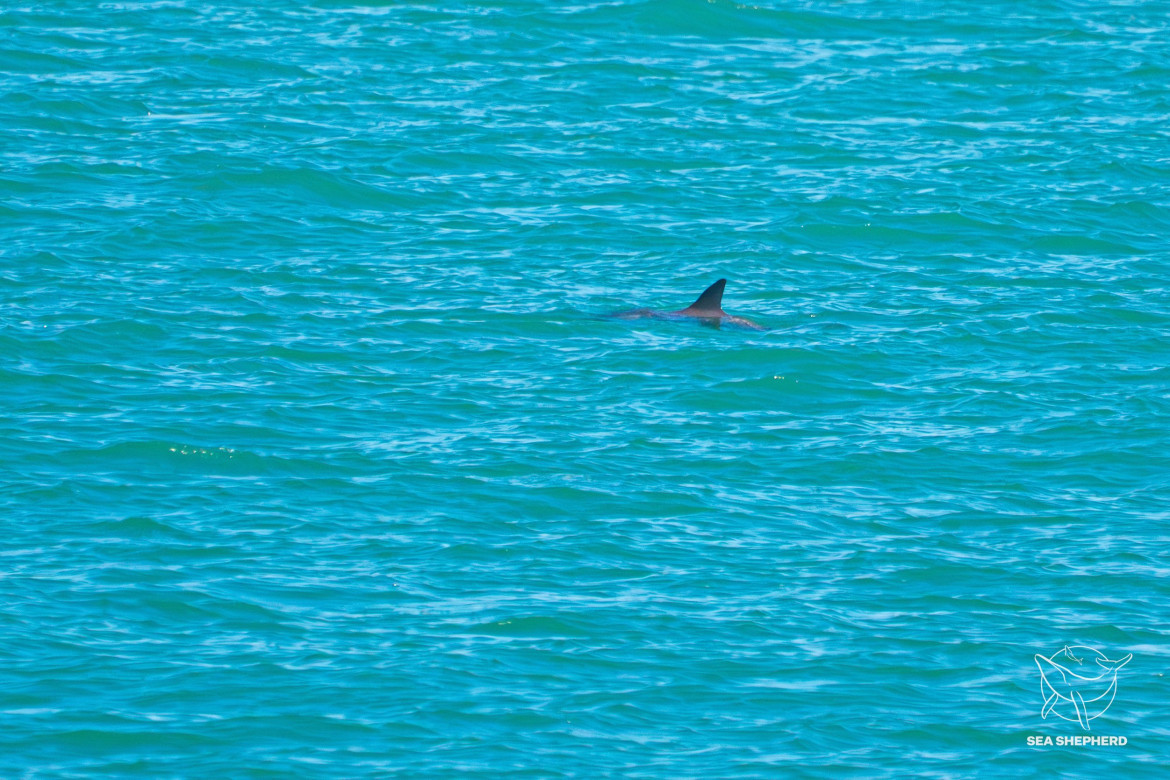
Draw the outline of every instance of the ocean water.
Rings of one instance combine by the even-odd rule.
[[[16,2],[0,6],[0,773],[12,778],[401,778],[1162,777],[1170,768],[1170,563],[1170,6],[1163,2],[748,2],[676,0],[446,2]],[[679,309],[726,276],[725,310],[768,326],[767,332],[606,315],[632,307]],[[1047,713],[1039,661],[1068,647],[1079,661],[1132,659],[1071,692]],[[1081,735],[1125,737],[1126,745],[1056,745]]]

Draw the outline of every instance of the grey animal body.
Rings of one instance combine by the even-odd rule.
[[[727,314],[720,306],[727,279],[720,279],[711,285],[687,308],[675,311],[659,311],[648,309],[636,309],[617,313],[611,316],[620,319],[635,319],[648,318],[674,320],[689,319],[696,319],[706,324],[716,327],[725,324],[756,331],[764,331],[768,329],[746,319]]]

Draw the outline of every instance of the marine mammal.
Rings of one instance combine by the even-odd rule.
[[[615,313],[613,317],[623,319],[653,318],[658,319],[678,319],[687,318],[696,319],[718,328],[722,323],[751,330],[764,331],[768,329],[747,319],[727,314],[720,306],[727,279],[721,278],[706,288],[690,306],[676,311],[659,311],[648,309],[636,309]]]

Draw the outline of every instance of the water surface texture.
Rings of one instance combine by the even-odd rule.
[[[1169,769],[1170,547],[1170,6],[1163,2],[731,2],[724,0],[210,3],[5,3],[0,20],[0,777],[408,778],[1155,777]],[[1085,731],[1062,705],[1046,718],[1035,658],[1069,645],[1134,659],[1118,673],[1115,701]],[[605,315],[626,308],[680,309],[719,277],[729,278],[724,309],[770,327],[766,333]],[[1126,746],[1029,747],[1028,736],[1123,735]]]

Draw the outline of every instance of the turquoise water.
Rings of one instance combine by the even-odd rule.
[[[1170,768],[1166,678],[1170,600],[1170,249],[1170,7],[1163,3],[742,3],[706,1],[206,4],[45,2],[0,8],[0,777],[190,777],[1154,777]],[[1085,732],[1067,704],[1045,718],[1037,662],[1069,644],[1134,658],[1118,672],[1114,702]],[[607,319],[621,308],[680,309],[716,278],[729,278],[724,309],[770,327],[761,333],[677,321]],[[1126,746],[1029,747],[1028,736],[1125,735]]]

